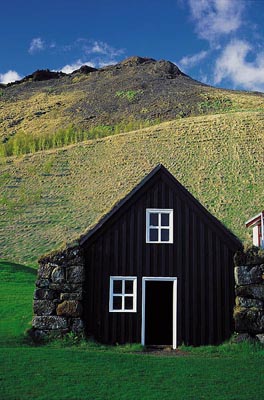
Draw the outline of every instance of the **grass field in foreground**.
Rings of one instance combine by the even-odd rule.
[[[236,345],[226,344],[216,347],[210,346],[193,349],[183,348],[187,355],[175,356],[161,356],[132,352],[140,346],[125,346],[109,347],[83,341],[74,345],[72,340],[57,341],[43,346],[34,347],[27,343],[23,334],[28,327],[31,318],[32,298],[34,287],[35,273],[33,269],[4,261],[0,261],[0,321],[0,355],[1,375],[0,398],[6,400],[99,400],[159,399],[200,400],[204,399],[227,400],[261,400],[263,396],[263,371],[264,350],[249,344]]]
[[[1,349],[1,366],[5,368],[0,392],[1,398],[7,400],[52,400],[119,399],[181,399],[198,400],[202,399],[227,400],[263,400],[263,358],[255,354],[240,354],[236,356],[208,356],[198,355],[168,357],[139,354],[123,354],[112,351],[87,350],[75,348],[57,348],[41,347],[37,348],[24,347]]]

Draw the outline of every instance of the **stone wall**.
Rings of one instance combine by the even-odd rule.
[[[235,257],[235,285],[236,283],[235,292],[236,297],[235,300],[234,317],[235,325],[235,330],[241,337],[250,338],[255,338],[264,344],[264,255],[262,250],[253,247],[246,252],[237,253]]]
[[[40,339],[46,336],[61,336],[67,333],[72,332],[79,335],[83,334],[84,328],[82,317],[83,306],[82,304],[84,292],[83,285],[85,277],[84,263],[81,250],[78,246],[64,250],[44,257],[40,259],[38,273],[34,295],[33,306],[34,316],[32,322],[31,336],[35,339]]]

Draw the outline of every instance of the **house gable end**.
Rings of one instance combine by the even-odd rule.
[[[162,164],[159,164],[131,191],[121,200],[104,216],[100,220],[94,227],[81,237],[80,242],[81,245],[86,245],[86,241],[95,240],[105,228],[109,224],[113,223],[117,219],[134,203],[145,193],[160,181],[165,183],[175,191],[190,204],[191,208],[203,218],[206,224],[210,224],[219,236],[221,236],[223,241],[231,243],[235,250],[236,249],[241,246],[241,241],[230,231],[215,217],[177,180]]]
[[[233,254],[240,246],[240,242],[215,218],[161,165],[153,171],[127,196],[90,232],[90,236],[83,242],[86,275],[85,292],[85,319],[87,326],[87,334],[92,335],[99,341],[107,343],[123,343],[141,340],[142,318],[144,312],[142,307],[143,289],[143,282],[146,277],[152,280],[156,277],[177,280],[178,312],[178,341],[195,345],[213,343],[218,343],[230,336],[232,329],[232,312],[234,300]],[[159,213],[173,211],[173,238],[167,243],[147,241],[148,216],[147,210]],[[137,297],[130,295],[130,304],[126,305],[126,281],[134,279],[137,290]],[[122,292],[114,288],[114,282],[118,282],[122,288]],[[207,326],[213,326],[209,331]]]

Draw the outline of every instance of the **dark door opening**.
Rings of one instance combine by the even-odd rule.
[[[145,304],[145,345],[172,345],[173,341],[173,281],[146,281]]]

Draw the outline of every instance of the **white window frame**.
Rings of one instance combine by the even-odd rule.
[[[253,227],[253,245],[256,246],[260,246],[261,244],[261,234],[260,236],[261,225],[256,225],[254,226]]]
[[[137,312],[137,277],[133,276],[110,276],[109,298],[109,312]],[[114,309],[113,306],[113,298],[115,297],[121,297],[122,299],[122,305],[121,309]],[[113,292],[114,286],[114,281],[122,281],[122,293],[115,293]],[[133,283],[133,293],[125,293],[125,282],[127,281],[132,281]],[[125,298],[128,297],[132,297],[133,299],[133,308],[131,309],[125,309]]]
[[[173,243],[173,209],[159,209],[147,208],[146,211],[146,243],[155,243],[164,244]],[[159,240],[155,241],[150,240],[150,228],[154,228],[158,230],[158,239]],[[161,226],[161,214],[168,214],[169,216],[169,226]],[[158,226],[154,226],[150,225],[150,215],[152,214],[158,214]],[[167,241],[162,241],[161,238],[161,229],[168,229],[169,231],[169,240]]]
[[[260,234],[260,247],[264,249],[264,212],[262,211],[261,215],[261,219]]]

